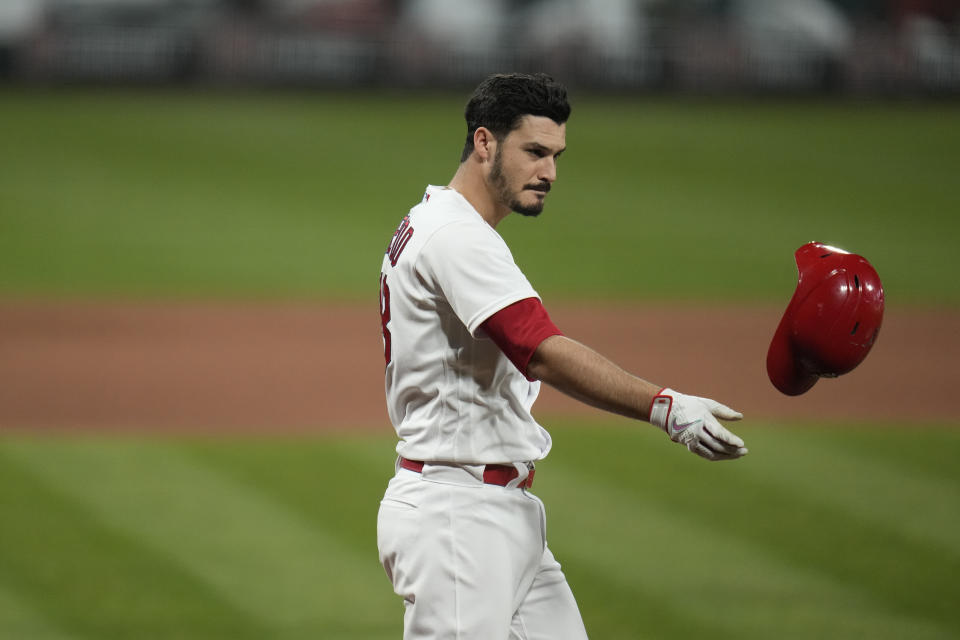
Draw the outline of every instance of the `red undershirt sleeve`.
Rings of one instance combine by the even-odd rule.
[[[534,381],[527,373],[527,368],[532,355],[543,340],[554,335],[563,335],[550,319],[545,308],[537,298],[531,297],[516,302],[491,315],[480,326],[484,331],[528,380]]]

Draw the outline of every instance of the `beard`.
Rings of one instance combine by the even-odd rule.
[[[525,204],[520,201],[519,192],[515,192],[510,189],[504,172],[501,152],[502,148],[498,148],[495,155],[491,170],[490,179],[498,194],[498,199],[509,207],[511,211],[518,213],[524,216],[536,217],[543,211],[544,201],[540,198],[529,204]],[[550,191],[550,184],[545,182],[534,184],[525,185],[521,191],[529,189],[546,193]]]

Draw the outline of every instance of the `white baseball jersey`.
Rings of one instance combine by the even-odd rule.
[[[473,464],[506,463],[539,460],[546,456],[551,446],[550,435],[533,418],[530,410],[540,390],[540,381],[529,381],[484,333],[479,326],[494,313],[515,302],[538,295],[514,261],[504,240],[457,191],[444,187],[428,186],[424,198],[403,220],[385,254],[380,279],[380,298],[386,366],[385,389],[389,416],[400,439],[396,451],[406,459]]]

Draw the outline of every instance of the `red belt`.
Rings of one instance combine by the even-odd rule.
[[[486,484],[505,486],[520,475],[517,469],[511,465],[489,464],[485,466],[483,473],[483,479]],[[421,473],[425,463],[400,457],[400,467],[414,472]],[[531,468],[527,477],[517,485],[520,488],[531,488],[535,472],[535,469]]]

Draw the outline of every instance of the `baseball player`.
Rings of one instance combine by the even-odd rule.
[[[565,128],[570,111],[565,88],[547,75],[492,75],[478,86],[465,108],[468,133],[459,168],[447,186],[428,186],[421,202],[404,217],[385,252],[379,281],[388,413],[398,435],[396,472],[387,488],[378,513],[378,545],[381,561],[396,593],[405,600],[404,638],[552,639],[587,637],[574,596],[547,544],[544,504],[530,492],[537,462],[551,451],[551,435],[530,415],[541,381],[600,409],[652,423],[694,453],[711,460],[738,458],[746,453],[742,440],[723,427],[716,419],[737,420],[742,415],[712,400],[682,394],[635,377],[589,348],[563,335],[550,319],[538,295],[517,265],[496,227],[510,212],[538,216],[557,174],[557,162],[565,148]]]

